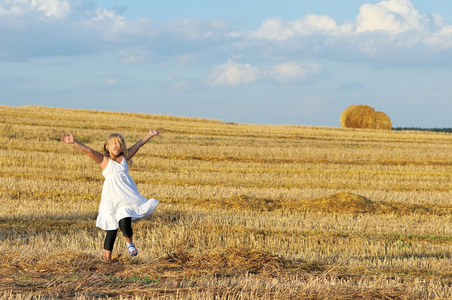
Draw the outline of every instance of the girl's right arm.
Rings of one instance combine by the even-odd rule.
[[[81,143],[75,139],[71,132],[69,132],[69,135],[64,135],[60,138],[63,143],[72,144],[78,149],[84,152],[85,153],[97,163],[101,165],[104,160],[105,156],[102,154],[96,151]]]

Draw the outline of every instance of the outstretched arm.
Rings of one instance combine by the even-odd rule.
[[[101,164],[104,159],[104,155],[96,151],[81,143],[75,139],[71,132],[69,132],[69,135],[63,135],[60,140],[64,143],[68,144],[72,144],[78,149],[82,151],[92,158],[96,163]]]
[[[128,149],[128,155],[127,160],[131,159],[141,147],[145,144],[152,138],[155,136],[160,135],[160,129],[155,130],[151,129],[150,129],[149,133],[144,137]]]

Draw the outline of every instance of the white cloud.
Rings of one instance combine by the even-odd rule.
[[[299,20],[287,21],[279,19],[273,18],[265,20],[257,30],[249,32],[233,32],[230,36],[257,39],[265,39],[275,41],[283,41],[292,38],[308,35],[315,35],[327,37],[342,34],[357,34],[365,32],[384,31],[392,33],[402,33],[411,30],[424,31],[428,29],[432,22],[437,25],[441,23],[438,20],[438,16],[432,15],[431,19],[425,14],[420,13],[413,5],[410,0],[391,0],[387,1],[382,1],[376,4],[364,4],[360,7],[359,12],[355,21],[349,21],[339,26],[336,21],[328,16],[310,14]]]
[[[411,30],[426,30],[429,25],[430,21],[427,17],[418,11],[409,0],[391,0],[380,2],[374,5],[368,4],[361,5],[360,11],[357,17],[357,24],[356,33],[369,32],[381,30],[393,33],[402,33]]]
[[[123,16],[119,15],[115,12],[111,10],[98,8],[96,12],[95,16],[83,22],[83,24],[90,27],[105,26],[109,26],[111,31],[116,31],[124,29],[127,25],[128,20]]]
[[[277,40],[283,40],[289,38],[293,36],[293,32],[288,28],[284,25],[282,20],[271,18],[273,19],[268,19],[263,22],[260,28],[250,34],[254,38],[260,39]],[[238,32],[236,36],[241,36]]]
[[[231,34],[231,36],[238,37],[243,37],[255,39],[265,39],[273,41],[283,41],[294,37],[317,33],[318,34],[325,33],[334,34],[340,29],[335,20],[327,16],[317,15],[311,15],[306,15],[305,19],[292,21],[284,21],[280,19],[273,18],[265,20],[257,30],[247,33],[240,33],[236,32]]]
[[[315,79],[323,70],[318,64],[310,64],[302,65],[292,62],[288,62],[277,64],[271,67],[256,67],[249,64],[243,64],[237,63],[229,59],[227,63],[217,66],[208,77],[208,83],[215,86],[223,85],[228,86],[233,86],[249,84],[262,80],[267,80],[274,81],[281,84],[297,82],[303,82]]]
[[[267,73],[267,77],[279,83],[283,83],[300,82],[308,81],[314,78],[323,71],[322,67],[317,64],[307,64],[303,66],[296,63],[287,62],[273,66]]]
[[[338,29],[338,26],[335,20],[327,16],[317,15],[309,15],[304,19],[303,24],[309,31],[309,32],[318,31],[333,31]]]
[[[14,15],[19,16],[29,14],[33,12],[43,12],[45,17],[55,17],[59,19],[66,17],[71,11],[71,6],[68,0],[4,0],[0,2],[0,15]]]
[[[445,26],[441,28],[442,29],[424,38],[423,43],[429,47],[433,49],[441,50],[450,49],[452,48],[452,25],[448,25],[450,26]]]
[[[57,18],[63,18],[70,13],[71,8],[69,2],[64,0],[32,0],[31,3],[31,7],[32,9],[36,9],[44,12],[46,17],[50,17],[53,16]]]
[[[101,33],[102,39],[109,42],[113,42],[119,44],[126,44],[139,39],[155,37],[157,33],[151,20],[141,19],[136,21],[130,20],[112,10],[98,8],[95,13],[94,16],[89,19],[84,20],[80,22],[80,25],[96,33]]]
[[[156,26],[151,19],[144,18],[136,20],[125,17],[119,10],[100,8],[94,2],[61,0],[0,0],[0,33],[0,60],[22,60],[32,57],[83,55],[97,53],[107,53],[117,55],[118,61],[123,64],[143,63],[149,61],[186,65],[224,62],[231,58],[237,61],[252,61],[254,65],[268,64],[268,61],[278,62],[303,60],[328,59],[336,61],[362,61],[387,65],[399,62],[438,61],[438,56],[443,56],[449,61],[452,44],[451,27],[439,15],[423,13],[414,7],[410,0],[387,0],[372,4],[362,4],[355,19],[340,22],[329,16],[310,14],[296,20],[286,20],[268,17],[255,31],[231,31],[223,20],[176,19],[161,26]],[[235,85],[254,82],[263,78],[268,79],[269,68],[264,75],[263,70],[246,64],[242,66],[231,61],[221,66],[210,75],[210,83],[215,84]],[[289,74],[279,75],[282,81],[289,80]]]
[[[400,64],[423,65],[439,61],[439,56],[444,56],[443,61],[450,61],[451,54],[446,52],[452,48],[452,37],[449,27],[439,15],[423,13],[414,7],[410,0],[389,0],[379,2],[375,4],[363,4],[360,8],[355,20],[344,21],[341,25],[329,16],[315,15],[308,15],[299,20],[266,19],[257,30],[245,32],[233,32],[229,35],[240,41],[235,44],[238,52],[243,53],[261,54],[263,59],[283,59],[288,60],[312,58],[328,59],[336,61],[365,61],[370,64],[378,64],[379,66]]]
[[[208,77],[208,82],[212,85],[219,85],[234,86],[244,84],[249,84],[254,82],[261,78],[261,70],[249,64],[240,64],[230,60],[227,63],[217,66]]]

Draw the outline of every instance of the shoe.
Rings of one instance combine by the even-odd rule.
[[[138,253],[137,249],[136,249],[134,244],[133,243],[129,245],[128,244],[128,249],[130,256],[134,257],[134,255],[135,257]]]

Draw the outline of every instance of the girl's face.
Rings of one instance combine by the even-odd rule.
[[[108,144],[108,149],[111,156],[118,157],[122,152],[123,154],[124,150],[119,141],[112,139]]]

